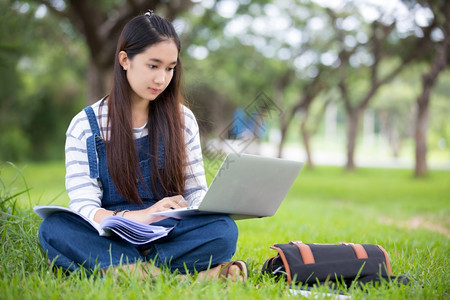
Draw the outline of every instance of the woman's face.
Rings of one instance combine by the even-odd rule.
[[[126,52],[122,51],[119,54],[119,61],[124,69],[125,67],[127,79],[133,92],[133,94],[131,98],[133,102],[150,101],[156,99],[166,88],[169,84],[173,76],[178,56],[178,51],[176,45],[173,40],[166,40],[158,43],[148,48],[144,51],[136,55],[131,60],[127,57]]]

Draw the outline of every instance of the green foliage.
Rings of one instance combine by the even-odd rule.
[[[345,29],[344,43],[349,55],[354,55],[348,71],[349,92],[352,99],[359,99],[368,89],[370,78],[370,68],[373,58],[369,53],[372,46],[370,39],[371,21],[363,17],[358,8],[365,6],[349,2],[345,5],[335,5],[332,9],[339,17],[332,25],[327,4],[310,1],[281,1],[259,0],[255,1],[230,1],[237,4],[235,15],[226,17],[220,14],[221,1],[190,1],[187,9],[176,17],[175,23],[181,34],[188,95],[201,122],[202,128],[217,135],[225,125],[230,123],[233,110],[236,106],[247,106],[261,91],[273,98],[287,115],[298,100],[307,92],[319,69],[326,68],[320,75],[320,81],[325,87],[314,101],[309,119],[314,128],[319,122],[322,114],[315,113],[329,95],[337,95],[338,70],[337,52],[342,46],[331,28],[339,26]],[[68,18],[60,17],[48,8],[45,12],[43,2],[6,0],[0,2],[0,122],[0,161],[13,161],[59,159],[63,157],[64,133],[72,117],[87,103],[86,96],[87,88],[86,69],[96,59],[91,57],[82,32],[77,31]],[[392,121],[390,126],[405,135],[411,121],[405,122],[419,89],[420,72],[414,70],[416,64],[402,75],[401,84],[396,80],[389,83],[375,96],[386,100],[374,105],[376,114],[387,113]],[[448,129],[448,72],[444,72],[432,96],[429,146],[443,156],[447,154],[440,148],[443,144],[450,145]],[[413,30],[400,34],[394,29],[382,50],[390,58],[380,64],[379,76],[383,76],[397,66],[402,57],[417,40]],[[102,18],[113,17],[129,2],[104,0],[88,4],[90,9],[106,12]],[[71,4],[67,1],[47,2],[70,15]],[[276,86],[288,72],[294,73],[288,85],[280,92]],[[199,60],[193,54],[198,46],[207,49],[208,56]],[[162,15],[170,10],[163,1],[157,1]],[[434,13],[442,17],[436,9],[442,0],[430,5]],[[341,121],[344,115],[342,107],[338,107],[338,117]],[[278,119],[274,118],[271,125],[277,127]],[[419,6],[411,5],[410,9],[417,10]],[[299,129],[294,128],[297,141]],[[389,23],[389,17],[382,19]],[[417,69],[423,70],[421,64]]]
[[[7,157],[14,161],[20,161],[26,159],[30,148],[30,141],[26,138],[26,134],[21,128],[13,126],[3,126],[2,130],[3,132],[0,136],[0,157]]]
[[[43,17],[36,17],[39,6],[33,3],[14,1],[1,1],[0,6],[1,16],[0,41],[0,87],[2,91],[0,102],[0,161],[19,161],[27,159],[42,160],[52,158],[62,158],[64,154],[63,148],[65,136],[65,131],[71,119],[85,103],[83,97],[85,90],[83,81],[85,76],[86,54],[83,43],[77,35],[71,35],[67,29],[67,24],[48,14]]]
[[[45,255],[40,251],[37,236],[40,219],[28,209],[12,209],[14,201],[23,190],[23,171],[8,164],[9,172],[5,181],[5,172],[0,173],[3,182],[0,199],[10,198],[1,209],[0,222],[0,244],[2,248],[0,259],[0,292],[3,299],[59,299],[69,297],[73,299],[140,299],[144,298],[161,299],[180,297],[184,299],[291,299],[287,285],[282,281],[277,282],[271,278],[259,275],[260,269],[265,260],[276,253],[268,247],[272,244],[298,240],[306,242],[335,243],[342,241],[361,243],[376,243],[382,245],[390,255],[394,275],[407,274],[417,282],[409,286],[398,286],[392,283],[386,283],[376,287],[368,286],[363,289],[355,287],[348,290],[353,299],[445,299],[449,292],[448,286],[450,213],[447,203],[449,172],[441,171],[432,171],[427,179],[414,179],[408,170],[360,169],[353,173],[348,173],[337,167],[318,167],[313,170],[303,169],[276,216],[268,218],[237,221],[240,234],[235,258],[247,260],[251,272],[249,281],[245,284],[213,281],[200,281],[193,278],[179,278],[167,272],[155,277],[142,280],[137,273],[107,272],[103,277],[93,276],[89,278],[83,273],[65,276],[60,272],[54,274],[47,265]],[[59,177],[64,170],[63,163],[55,164],[39,164],[39,170],[46,176],[41,183],[35,177],[30,187],[46,185],[50,177]],[[32,195],[31,202],[37,201]],[[18,177],[11,176],[15,171]],[[318,293],[325,289],[316,289]]]
[[[28,150],[28,143],[24,135],[24,131],[20,124],[21,120],[19,112],[21,108],[17,101],[17,94],[23,87],[19,77],[19,73],[16,67],[22,55],[26,53],[25,46],[29,44],[27,38],[27,33],[31,25],[27,20],[28,15],[24,15],[22,19],[17,18],[17,11],[9,9],[9,5],[3,0],[0,5],[0,89],[2,92],[0,99],[0,161],[5,157],[10,157],[11,160],[17,160],[25,157],[24,152]]]

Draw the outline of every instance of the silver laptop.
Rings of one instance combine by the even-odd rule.
[[[234,219],[244,219],[270,216],[274,215],[301,170],[303,163],[297,161],[244,154],[231,153],[226,157],[214,178],[208,190],[201,203],[195,207],[189,207],[154,213],[154,215],[173,217],[186,217],[205,214],[225,214],[230,215]]]

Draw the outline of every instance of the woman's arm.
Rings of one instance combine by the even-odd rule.
[[[65,149],[66,159],[66,187],[70,200],[69,207],[95,222],[100,223],[104,218],[113,214],[113,211],[102,208],[101,205],[103,193],[99,180],[95,178],[90,178],[89,168],[86,144],[86,138],[92,134],[84,112],[80,112],[72,121],[66,134],[66,145]],[[187,150],[188,161],[186,186],[184,195],[165,198],[147,209],[125,213],[124,217],[143,223],[148,224],[161,220],[163,217],[152,216],[152,213],[167,210],[171,208],[179,208],[198,203],[202,200],[207,188],[200,143],[199,132],[198,126],[194,116],[190,110],[185,107],[185,139]]]
[[[97,179],[90,178],[85,139],[76,138],[73,134],[75,131],[69,129],[66,140],[66,186],[70,201],[69,206],[74,210],[94,221],[100,223],[106,217],[113,215],[113,211],[101,208],[102,190]],[[172,208],[179,208],[187,206],[187,203],[182,196],[176,196],[163,199],[147,209],[127,212],[122,216],[141,223],[148,224],[164,219],[164,217],[154,216],[151,213],[168,210]]]
[[[200,139],[199,128],[194,115],[189,109],[183,106],[185,118],[185,142],[187,154],[186,180],[185,187],[184,196],[189,205],[198,205],[202,200],[207,190],[207,186],[202,153]]]
[[[94,216],[97,210],[101,208],[102,191],[97,178],[90,178],[86,142],[87,137],[91,135],[90,127],[85,114],[81,112],[73,119],[66,133],[65,155],[66,175],[65,179],[66,189],[70,200],[69,204],[70,208],[78,212],[89,219],[94,220]]]

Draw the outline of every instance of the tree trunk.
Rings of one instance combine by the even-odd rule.
[[[392,128],[390,129],[389,138],[389,143],[391,147],[393,157],[398,158],[400,153],[401,140],[400,135],[400,134],[397,128]]]
[[[278,107],[283,107],[283,103],[284,93],[287,87],[292,81],[294,77],[294,73],[292,69],[287,69],[275,82],[274,101]],[[287,132],[294,114],[296,108],[294,107],[292,111],[289,112],[285,111],[284,114],[280,115],[279,120],[281,135],[280,140],[277,151],[277,157],[281,158],[285,140],[286,138]]]
[[[288,128],[290,122],[285,122],[281,127],[281,135],[280,140],[277,151],[277,157],[280,158],[282,157],[282,153],[286,137]]]
[[[355,166],[354,156],[355,150],[359,124],[359,120],[360,118],[361,112],[356,110],[351,111],[347,112],[348,119],[347,140],[347,159],[346,168],[348,171],[352,171],[355,169],[356,165]]]
[[[425,176],[428,171],[427,161],[426,157],[427,153],[427,145],[426,141],[427,137],[428,120],[430,96],[433,88],[441,71],[446,67],[448,58],[448,50],[450,43],[450,2],[445,2],[444,11],[445,20],[444,27],[444,40],[439,44],[434,58],[431,63],[429,72],[422,76],[422,91],[417,100],[417,116],[415,130],[415,140],[416,144],[415,151],[415,177]]]
[[[112,72],[110,68],[105,69],[91,61],[89,64],[87,73],[88,89],[88,96],[87,94],[88,103],[92,103],[98,100],[107,94],[108,94],[111,88]]]
[[[429,99],[425,99],[425,102],[421,104],[418,104],[417,116],[415,130],[415,176],[417,177],[426,175],[428,170],[427,162],[426,158],[427,152],[427,145],[426,141],[427,137],[428,117],[428,109]]]
[[[310,145],[311,135],[306,128],[306,118],[302,121],[301,125],[301,129],[302,137],[306,153],[307,158],[306,159],[307,168],[312,169],[314,168],[314,164],[313,162],[311,149]]]

